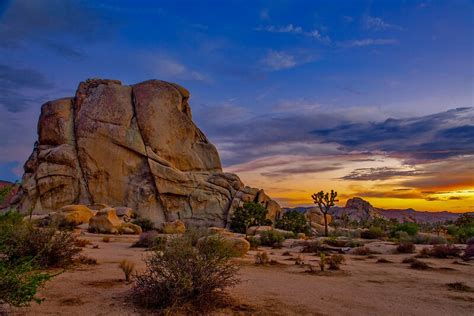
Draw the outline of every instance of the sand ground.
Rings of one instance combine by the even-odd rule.
[[[369,257],[345,255],[346,262],[342,265],[340,271],[328,271],[322,274],[311,274],[305,273],[306,268],[295,264],[294,258],[301,255],[306,263],[317,265],[318,257],[309,254],[300,254],[298,247],[278,249],[259,248],[268,252],[270,258],[277,261],[275,265],[259,266],[254,264],[255,251],[251,251],[243,258],[237,260],[241,268],[241,284],[229,291],[236,305],[213,313],[219,315],[396,315],[474,315],[474,292],[459,292],[448,289],[447,283],[462,282],[474,288],[474,264],[455,264],[453,259],[422,259],[433,267],[430,271],[420,271],[411,269],[400,261],[409,255],[391,254],[393,247],[387,243],[379,242],[370,244],[371,248],[378,250],[381,254]],[[81,238],[89,240],[100,248],[95,249],[89,244],[81,254],[97,259],[98,265],[80,265],[62,273],[46,284],[39,294],[46,300],[41,304],[33,304],[29,307],[10,310],[13,315],[146,315],[152,313],[137,309],[126,299],[131,285],[126,283],[118,264],[123,258],[135,262],[139,271],[144,269],[143,259],[147,252],[139,248],[130,248],[131,243],[137,240],[137,236],[115,236],[107,243],[102,241],[102,235],[87,234]],[[377,263],[378,258],[385,258],[392,263]],[[289,251],[290,255],[283,256],[284,251]]]

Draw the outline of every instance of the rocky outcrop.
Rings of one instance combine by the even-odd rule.
[[[371,220],[375,218],[383,217],[380,212],[380,210],[374,207],[368,202],[359,197],[355,197],[347,200],[345,207],[335,207],[331,208],[330,212],[335,218],[342,219],[344,216],[351,220],[362,221]]]
[[[226,226],[234,209],[248,201],[261,202],[269,211],[269,217],[274,218],[280,211],[280,206],[261,190],[245,186],[237,175],[223,172],[217,150],[192,120],[188,91],[178,85],[157,80],[152,80],[129,86],[114,80],[93,79],[80,83],[75,97],[50,101],[43,105],[38,125],[38,140],[29,159],[24,166],[24,175],[16,206],[23,211],[33,209],[34,214],[42,214],[57,210],[67,204],[106,205],[131,207],[140,217],[148,217],[158,224],[179,219],[188,224]]]

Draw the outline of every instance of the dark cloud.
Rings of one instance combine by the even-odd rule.
[[[358,151],[384,152],[390,155],[410,161],[419,162],[445,159],[458,156],[474,154],[474,125],[471,125],[474,119],[474,108],[459,108],[440,113],[416,118],[398,119],[391,119],[378,123],[371,122],[365,123],[345,123],[326,129],[318,129],[311,131],[321,142],[339,144],[342,150],[349,151]]]
[[[424,173],[416,170],[406,170],[394,168],[386,167],[380,167],[376,168],[359,168],[354,170],[349,174],[339,179],[348,180],[366,181],[381,180],[385,180],[393,178],[405,177],[410,176],[418,176]]]
[[[268,172],[261,173],[262,176],[269,177],[283,177],[292,175],[296,175],[314,173],[321,173],[331,171],[339,170],[342,168],[338,166],[322,166],[318,165],[314,166],[301,166],[284,168]]]
[[[53,88],[54,86],[43,74],[35,70],[26,68],[17,68],[4,64],[0,64],[0,105],[12,112],[19,112],[25,109],[32,104],[37,103],[37,98],[38,93],[43,93]]]

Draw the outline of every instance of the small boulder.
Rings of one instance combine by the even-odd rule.
[[[209,227],[208,230],[210,234],[214,235],[216,234],[226,236],[234,236],[235,234],[229,231],[224,228],[216,227]]]
[[[97,212],[97,214],[91,218],[90,217],[89,224],[89,230],[96,233],[115,234],[119,233],[122,225],[122,223],[118,217],[114,208],[106,208]]]
[[[142,228],[139,226],[132,223],[123,223],[121,226],[121,232],[124,234],[131,234],[138,235],[142,233]]]
[[[247,235],[253,236],[254,235],[258,235],[260,232],[265,231],[273,230],[274,229],[270,226],[252,226],[247,229]]]
[[[185,223],[180,220],[176,220],[172,222],[167,222],[163,223],[162,232],[165,234],[181,234],[185,233],[186,229]]]
[[[59,214],[60,218],[63,223],[68,224],[75,226],[82,225],[80,224],[88,223],[91,217],[93,217],[94,213],[91,209],[84,205],[68,205],[61,208],[61,213]]]

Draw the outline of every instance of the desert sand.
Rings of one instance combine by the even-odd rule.
[[[400,261],[411,255],[403,254],[391,254],[394,246],[380,241],[369,244],[370,248],[377,250],[380,254],[369,256],[344,255],[346,261],[339,271],[329,271],[313,274],[306,273],[307,268],[295,264],[295,257],[301,255],[305,263],[317,265],[318,257],[311,254],[301,254],[300,247],[285,247],[279,250],[260,246],[259,251],[265,250],[276,263],[265,266],[255,265],[254,260],[255,251],[251,251],[244,257],[235,260],[241,267],[241,283],[229,291],[234,303],[232,307],[214,311],[215,315],[427,315],[472,315],[474,311],[474,293],[459,292],[448,289],[447,283],[462,282],[474,288],[474,267],[473,263],[463,264],[455,264],[453,259],[422,259],[433,267],[430,271],[420,271],[411,269]],[[89,265],[81,264],[58,275],[40,291],[40,296],[46,300],[42,303],[12,310],[15,315],[149,315],[153,312],[136,308],[128,299],[131,285],[126,283],[118,264],[123,259],[128,259],[136,263],[138,272],[145,268],[142,258],[149,253],[142,248],[130,248],[131,244],[136,240],[137,236],[112,236],[109,242],[102,242],[103,235],[83,233],[82,239],[89,239],[92,243],[83,249],[82,255],[97,259],[98,265]],[[392,263],[377,263],[378,258],[385,258]],[[96,244],[100,248],[92,248]],[[290,254],[283,255],[288,250]]]

